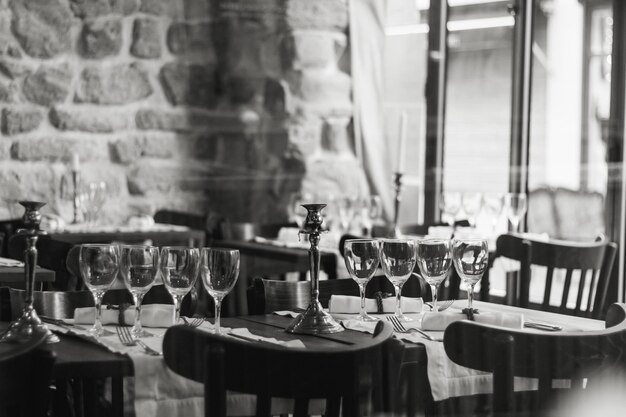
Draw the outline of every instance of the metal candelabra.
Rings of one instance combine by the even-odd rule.
[[[35,280],[35,270],[37,263],[37,258],[38,254],[36,246],[37,241],[40,235],[44,235],[47,233],[40,230],[41,215],[39,209],[47,203],[32,201],[22,201],[18,203],[25,208],[25,213],[23,217],[24,228],[17,231],[17,234],[25,237],[26,247],[24,252],[25,270],[25,305],[21,317],[11,323],[8,329],[0,338],[0,342],[17,343],[25,343],[45,333],[47,343],[54,343],[59,341],[59,338],[51,332],[45,324],[41,321],[36,312],[33,305],[33,292]]]
[[[287,327],[286,331],[290,333],[311,334],[326,334],[337,333],[343,331],[343,327],[338,323],[334,319],[328,312],[324,311],[318,299],[319,295],[320,252],[319,248],[320,234],[323,230],[322,226],[323,220],[321,212],[327,204],[304,204],[303,206],[308,212],[300,233],[308,235],[310,244],[309,255],[311,274],[311,299],[308,308],[302,313],[297,316],[291,324]]]
[[[72,169],[73,193],[73,217],[72,224],[79,224],[79,211],[80,205],[78,189],[79,181],[79,171],[76,169]]]

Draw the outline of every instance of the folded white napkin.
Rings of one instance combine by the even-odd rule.
[[[18,260],[12,259],[10,258],[0,257],[0,266],[13,267],[20,267],[24,266],[24,263]]]
[[[461,312],[427,312],[423,314],[421,325],[421,330],[439,331],[443,331],[450,323],[461,320],[467,319],[467,315]],[[480,312],[474,315],[474,320],[479,323],[511,328],[522,328],[524,320],[522,314],[495,312]]]
[[[252,341],[259,341],[276,344],[291,348],[304,348],[306,347],[302,341],[300,340],[283,341],[273,338],[269,338],[261,336],[251,333],[248,329],[244,328],[232,328],[228,333],[232,335],[237,335],[244,339]]]
[[[143,326],[150,327],[170,327],[173,323],[173,305],[167,304],[147,304],[141,307],[141,321]],[[76,324],[93,324],[95,320],[95,307],[87,307],[83,308],[76,308],[74,312],[74,319]],[[101,312],[101,322],[104,324],[120,324],[119,316],[121,312],[117,309],[108,309],[103,305]],[[123,324],[130,325],[134,324],[136,314],[134,306],[131,306],[123,312]]]
[[[329,313],[335,313],[356,314],[360,312],[360,297],[354,296],[336,295],[332,295],[329,301]],[[422,312],[423,302],[421,298],[414,298],[402,297],[402,311],[406,313],[418,313]],[[394,297],[382,298],[383,309],[383,313],[390,313],[395,312],[396,306],[396,298]],[[365,306],[367,313],[378,313],[378,306],[375,299],[365,299]]]

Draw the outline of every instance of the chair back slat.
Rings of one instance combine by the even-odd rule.
[[[512,287],[510,298],[520,307],[540,308],[561,313],[588,316],[599,318],[604,314],[606,295],[617,248],[616,244],[605,240],[589,242],[570,242],[554,240],[547,241],[530,239],[516,234],[505,234],[497,237],[495,257],[502,256],[520,261],[519,282],[519,295]],[[538,273],[534,267],[547,267],[543,297],[538,306],[530,300],[531,289]],[[577,287],[575,308],[568,307],[570,289],[579,273],[580,277]],[[550,299],[556,285],[563,285],[563,291],[559,304],[555,306],[550,304]],[[593,302],[588,302],[584,305],[585,294],[593,298]],[[588,274],[596,277],[589,280]]]
[[[551,296],[552,288],[552,283],[554,275],[554,268],[548,266],[546,276],[544,294],[543,301],[543,305],[542,305],[544,309],[548,307]],[[571,280],[571,274],[567,278],[566,276],[565,286],[569,288],[569,283],[568,278]]]

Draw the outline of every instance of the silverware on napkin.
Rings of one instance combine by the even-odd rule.
[[[548,323],[537,322],[529,321],[525,321],[524,323],[524,327],[529,328],[540,330],[549,331],[561,331],[562,327],[560,326]]]

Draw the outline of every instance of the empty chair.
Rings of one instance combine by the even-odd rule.
[[[539,411],[545,412],[563,404],[558,402],[567,386],[552,380],[571,380],[570,387],[575,397],[580,398],[585,395],[583,378],[587,379],[586,384],[587,390],[606,375],[615,376],[625,369],[626,337],[626,304],[613,304],[608,310],[605,330],[577,332],[536,332],[492,326],[469,321],[454,322],[445,329],[444,344],[446,353],[451,360],[460,365],[485,372],[493,372],[493,412],[502,415],[537,415]],[[516,396],[514,392],[514,377],[538,378],[537,395],[528,395],[516,404]]]
[[[52,371],[56,358],[54,353],[40,348],[45,342],[45,335],[24,344],[1,344],[0,349],[0,415],[5,416],[28,417],[48,417],[48,409],[50,404],[51,394],[50,386],[52,377]]]
[[[587,242],[543,241],[530,239],[521,235],[505,234],[498,237],[496,244],[496,257],[501,256],[519,261],[520,267],[518,282],[507,288],[507,298],[522,307],[538,308],[548,311],[598,318],[602,316],[605,308],[607,291],[617,248],[616,244],[605,241]],[[545,282],[542,300],[538,303],[530,301],[531,288],[536,289],[542,285],[538,275],[543,275]],[[545,268],[545,274],[540,274],[537,265]],[[552,305],[551,298],[558,297],[558,303]],[[560,294],[555,288],[562,287]]]
[[[256,416],[271,416],[272,398],[294,399],[294,416],[308,415],[309,399],[326,399],[326,416],[338,416],[340,407],[344,416],[355,416],[372,415],[366,406],[372,397],[376,398],[382,392],[373,390],[375,384],[382,388],[386,388],[382,369],[385,344],[398,342],[391,339],[392,330],[389,324],[380,322],[372,338],[366,342],[340,348],[291,348],[269,343],[252,343],[221,335],[212,334],[187,326],[176,326],[169,328],[164,337],[163,350],[165,362],[173,371],[185,377],[205,384],[205,416],[227,416],[227,390],[256,395]]]
[[[192,229],[200,230],[204,230],[206,234],[205,239],[205,244],[208,245],[216,239],[221,239],[221,223],[223,222],[223,218],[214,213],[204,214],[198,214],[166,209],[161,209],[156,211],[153,217],[155,222],[182,226],[186,226]]]

